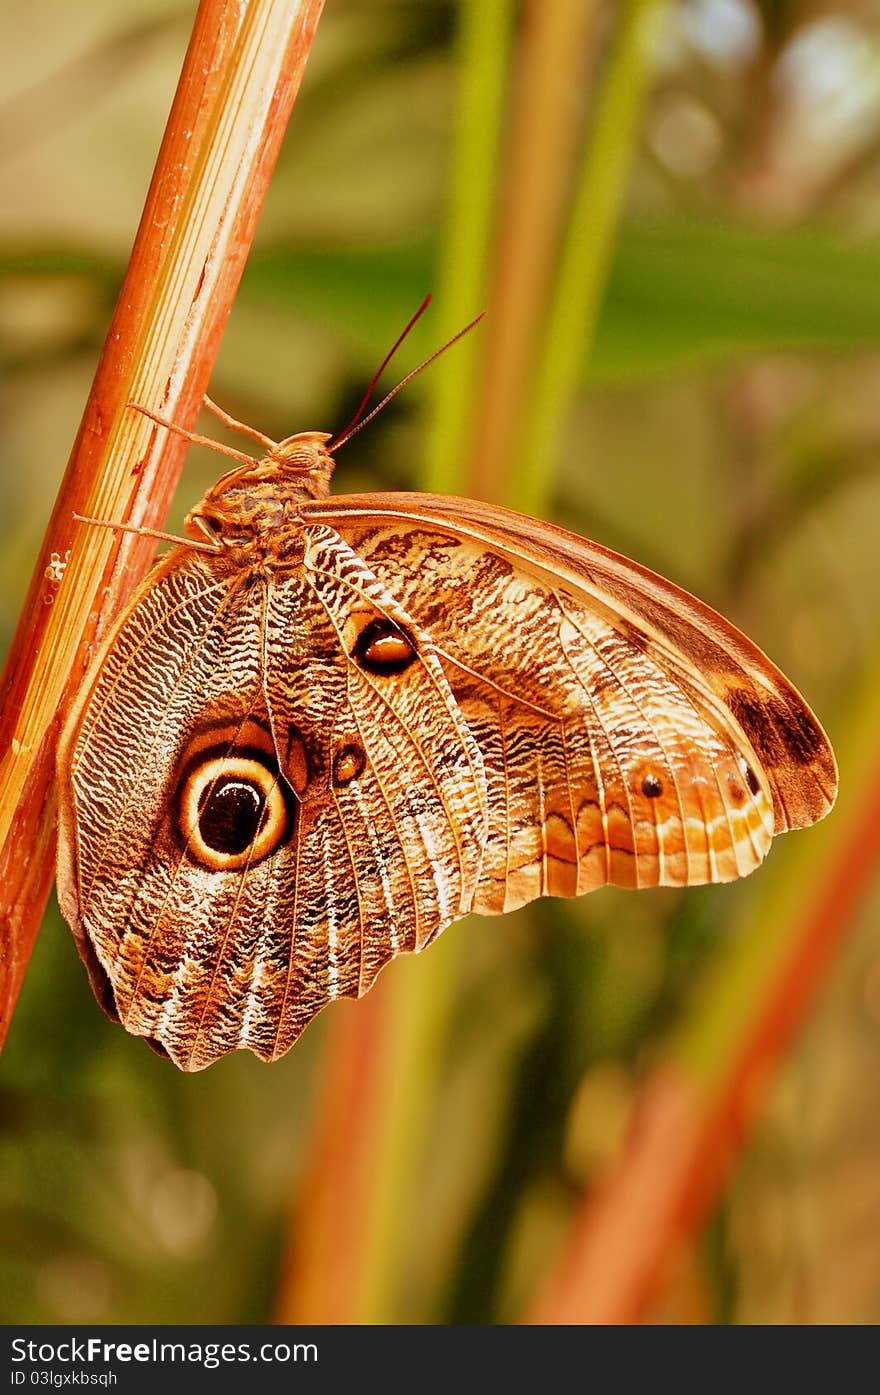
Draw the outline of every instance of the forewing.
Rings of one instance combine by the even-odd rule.
[[[568,533],[482,504],[415,494],[334,499],[311,508],[346,537],[430,636],[483,756],[489,792],[490,833],[474,910],[502,911],[545,893],[571,896],[610,881],[624,886],[681,885],[730,880],[751,871],[765,854],[774,832],[812,822],[830,808],[837,782],[833,756],[820,727],[800,696],[762,653],[716,613],[650,572]]]

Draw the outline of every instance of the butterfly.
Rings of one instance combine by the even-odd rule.
[[[162,557],[134,592],[99,651],[67,718],[59,751],[59,898],[98,997],[109,1014],[187,1071],[199,1070],[238,1048],[268,1061],[283,1056],[327,1002],[364,994],[392,957],[425,948],[448,924],[470,913],[500,914],[545,895],[574,897],[608,884],[631,888],[727,882],[757,868],[776,833],[813,824],[832,808],[838,783],[834,755],[822,728],[796,689],[752,642],[708,606],[633,561],[561,528],[478,501],[420,493],[329,494],[334,445],[326,433],[300,433],[276,443],[206,402],[218,415],[264,445],[260,460],[225,447],[239,461],[186,517],[187,541]]]

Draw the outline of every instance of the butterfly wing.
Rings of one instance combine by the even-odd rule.
[[[562,530],[479,502],[424,495],[334,497],[306,509],[345,537],[434,643],[452,689],[482,753],[489,795],[489,836],[473,910],[504,911],[542,894],[573,895],[609,882],[625,886],[680,885],[731,880],[757,867],[776,832],[810,824],[829,811],[836,791],[835,760],[823,731],[800,695],[758,648],[713,610],[639,565]]]
[[[185,1069],[198,1069],[237,1047],[276,1059],[331,998],[363,993],[394,953],[422,948],[445,925],[470,910],[502,912],[542,894],[574,895],[611,881],[626,886],[694,884],[743,876],[760,862],[775,832],[812,823],[831,807],[836,787],[835,761],[823,732],[798,693],[756,647],[713,611],[648,571],[572,534],[486,505],[431,496],[393,495],[334,499],[305,505],[301,563],[249,571],[185,549],[165,557],[137,592],[104,646],[69,718],[60,749],[59,897],[102,1002],[129,1030],[149,1038]]]
[[[184,1069],[200,1069],[230,1050],[247,1047],[266,1060],[282,1055],[327,1000],[366,991],[384,963],[399,951],[419,948],[473,903],[485,840],[485,785],[480,754],[430,646],[341,539],[318,527],[301,566],[279,575],[230,570],[227,562],[186,550],[169,554],[143,583],[109,637],[69,717],[59,752],[60,785],[59,898],[102,1004],[132,1032],[146,1037]]]

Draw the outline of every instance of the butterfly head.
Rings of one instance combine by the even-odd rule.
[[[301,432],[290,436],[279,442],[260,463],[261,466],[275,465],[281,468],[282,476],[297,483],[305,498],[325,498],[329,493],[330,480],[334,467],[334,459],[326,445],[331,439],[331,433],[321,432]]]
[[[226,473],[187,516],[185,527],[189,536],[199,540],[208,537],[239,559],[242,550],[250,554],[255,552],[275,562],[289,560],[297,551],[299,509],[303,503],[328,496],[334,461],[327,447],[330,433],[302,431],[273,445],[266,456]]]

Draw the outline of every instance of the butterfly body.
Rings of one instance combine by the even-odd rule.
[[[98,655],[68,719],[61,747],[59,898],[107,1010],[188,1070],[241,1047],[269,1061],[286,1051],[321,1007],[336,997],[361,995],[392,956],[425,947],[443,927],[471,911],[500,913],[543,895],[577,895],[608,883],[634,887],[732,880],[758,866],[776,832],[814,822],[830,808],[836,784],[834,759],[823,732],[798,693],[755,646],[713,611],[643,568],[561,529],[474,501],[415,494],[329,496],[332,462],[323,433],[304,433],[224,477],[189,515],[186,531],[195,543],[164,556],[132,597]]]

